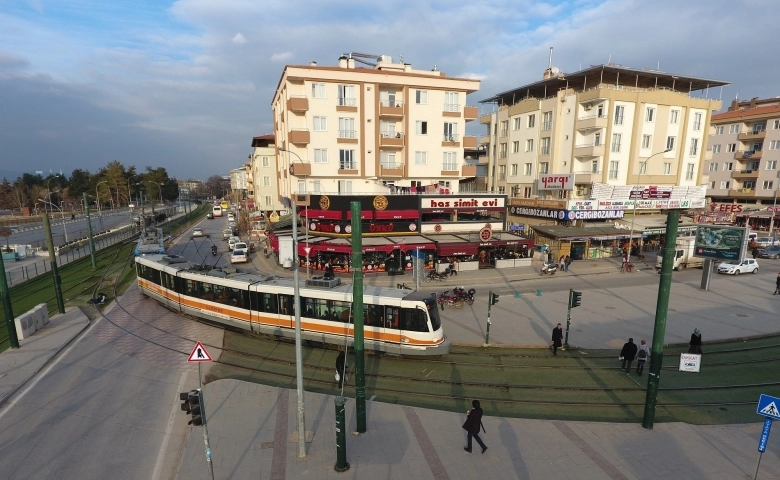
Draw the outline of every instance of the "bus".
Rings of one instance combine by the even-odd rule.
[[[221,206],[222,210],[226,210],[229,208],[229,204],[228,201],[224,200],[221,201]]]
[[[216,204],[213,208],[212,212],[214,217],[222,217],[223,215],[223,210],[221,206],[217,205]]]

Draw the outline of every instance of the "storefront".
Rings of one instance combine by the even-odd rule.
[[[635,230],[632,234],[627,230],[607,226],[601,227],[577,227],[539,225],[531,227],[533,231],[533,240],[536,245],[546,246],[546,252],[552,260],[556,261],[562,256],[568,255],[574,260],[579,260],[603,258],[618,256],[622,255],[622,248],[629,238],[637,239],[641,238],[641,232]]]
[[[634,230],[641,232],[642,236],[638,238],[633,236],[631,255],[638,255],[642,252],[651,251],[656,251],[659,246],[663,245],[666,233],[666,225],[667,215],[663,214],[648,214],[644,215],[637,215],[634,219],[630,215],[614,224],[620,228],[630,229],[633,223]],[[678,237],[682,237],[695,235],[696,230],[696,226],[689,217],[680,216],[677,233]]]
[[[513,198],[509,200],[509,214],[508,219],[510,231],[516,230],[517,231],[528,232],[530,224],[541,225],[557,225],[563,222],[559,212],[567,210],[567,202],[564,200],[549,200],[517,198]]]
[[[420,233],[427,234],[477,232],[487,224],[493,231],[504,231],[506,223],[506,195],[483,195],[476,194],[465,196],[436,196],[420,195]]]

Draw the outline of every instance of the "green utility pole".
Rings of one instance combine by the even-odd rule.
[[[97,268],[96,263],[94,242],[89,210],[87,195],[86,193],[83,193],[83,198],[85,210],[85,214],[87,222],[88,232],[89,244],[91,259],[91,265],[93,270]]]
[[[3,306],[9,338],[10,344],[12,348],[19,348],[19,343],[15,328],[15,318],[13,312],[7,281],[4,268],[4,262],[0,254],[0,296],[2,296]]]
[[[366,401],[364,359],[364,316],[363,293],[362,248],[361,202],[351,202],[352,254],[352,265],[354,274],[353,295],[354,340],[356,391],[357,433],[366,433]]]
[[[663,249],[663,257],[659,283],[654,329],[650,360],[647,391],[642,426],[647,429],[652,429],[657,405],[657,399],[662,363],[663,348],[671,287],[679,220],[679,212],[670,209],[667,216],[665,241]]]
[[[48,214],[48,213],[44,211],[43,216],[43,224],[45,232],[50,263],[51,265],[54,282],[55,295],[59,312],[60,313],[65,313],[65,310],[61,287],[61,280],[57,266],[52,235]]]
[[[567,317],[565,339],[563,345],[567,350],[569,346],[568,341],[568,337],[570,325],[571,315],[571,309],[577,307],[581,305],[581,297],[582,293],[570,289],[569,295]]]

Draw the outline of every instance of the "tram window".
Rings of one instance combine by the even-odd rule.
[[[235,307],[244,309],[246,303],[244,297],[245,291],[235,288],[229,287],[224,288],[227,292],[227,299],[226,304]]]
[[[207,283],[203,282],[199,282],[201,287],[201,293],[200,298],[204,300],[210,301],[214,301],[215,297],[215,294],[213,289],[214,285]]]
[[[351,304],[348,302],[336,301],[332,302],[331,313],[332,311],[331,319],[335,321],[339,321],[345,323],[349,322],[350,315],[351,311]]]
[[[301,302],[303,315],[310,318],[317,318],[315,315],[315,300],[311,298],[307,297],[301,297]]]
[[[382,306],[369,304],[365,306],[365,323],[367,326],[378,327],[383,327],[384,314],[383,311],[384,310]]]
[[[142,264],[138,264],[138,275],[145,280],[159,285],[161,284],[160,277],[160,272],[153,268]]]
[[[184,289],[183,293],[187,296],[196,297],[200,297],[198,289],[199,288],[198,283],[192,280],[187,279],[183,279],[184,281]]]
[[[163,286],[167,289],[171,290],[175,290],[174,281],[174,277],[170,274],[166,273],[162,273],[162,280]]]
[[[406,308],[402,310],[401,323],[401,329],[416,332],[428,332],[427,317],[424,312],[418,309]]]
[[[186,291],[185,289],[186,281],[183,279],[177,276],[178,277],[173,277],[174,279],[175,291],[180,294],[184,293]]]
[[[396,307],[386,307],[386,312],[387,316],[385,320],[385,328],[398,329],[399,327],[399,320],[401,309]]]
[[[276,314],[278,311],[277,298],[276,294],[265,293],[261,292],[250,292],[251,303],[251,307],[263,312]]]
[[[294,314],[293,307],[293,297],[289,295],[279,295],[279,313],[285,315],[290,315]]]

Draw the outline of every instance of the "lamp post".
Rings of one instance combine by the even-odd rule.
[[[775,189],[774,198],[772,210],[772,216],[770,220],[769,234],[771,243],[773,246],[775,243],[775,239],[773,231],[774,229],[774,221],[776,212],[778,189],[780,189],[780,185]]]
[[[307,278],[310,278],[310,262],[309,258],[310,256],[309,237],[308,230],[309,226],[308,221],[308,206],[305,213],[306,229],[306,244],[305,248],[306,256],[306,260]],[[301,164],[304,163],[299,155],[280,146],[279,150],[296,156]],[[291,194],[291,198],[293,193],[292,190],[292,185],[290,188]]]
[[[58,209],[61,213],[61,216],[63,221],[63,225],[65,242],[68,243],[68,236],[66,227],[66,223],[64,220],[64,213],[61,207],[58,206],[50,202],[43,199],[38,199],[38,201],[51,206]]]
[[[99,221],[100,223],[101,230],[103,230],[102,212],[101,207],[99,196],[98,188],[100,184],[107,183],[107,181],[101,181],[96,184],[96,197],[95,195],[97,205]],[[109,189],[109,198],[110,196],[110,187]]]
[[[635,222],[636,214],[636,206],[637,200],[635,197],[633,205],[632,218],[630,230],[628,245],[627,260],[630,260],[632,244],[633,236],[633,231]],[[655,156],[672,151],[668,148],[662,151],[657,152],[649,156],[644,162],[640,163],[640,169],[639,174],[637,180],[637,187],[641,182],[641,178],[642,174],[646,171],[649,160]]]

